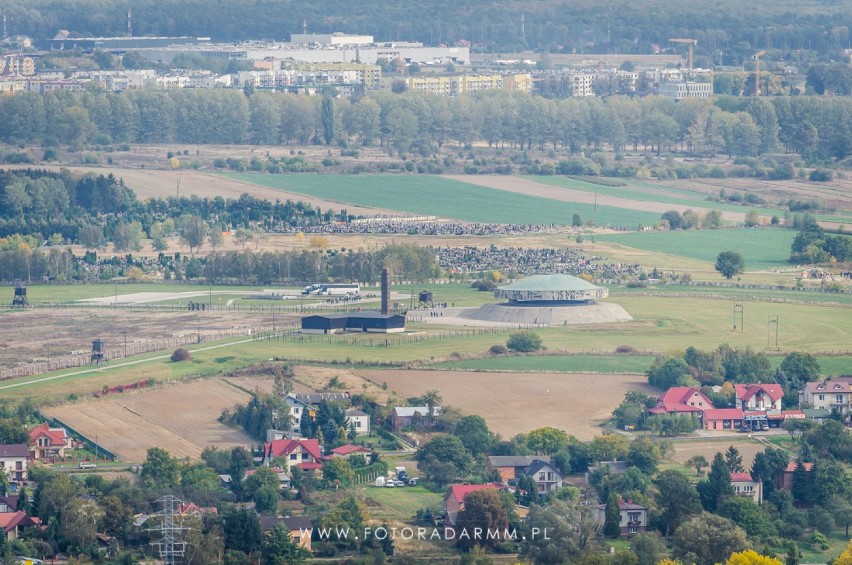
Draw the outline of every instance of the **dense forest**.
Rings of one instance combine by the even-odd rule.
[[[852,15],[842,0],[806,0],[794,3],[758,0],[746,4],[733,0],[699,4],[686,0],[612,0],[568,2],[563,0],[517,3],[506,0],[475,0],[419,2],[404,0],[385,2],[322,0],[310,2],[259,0],[133,0],[5,0],[0,3],[8,19],[9,34],[26,34],[38,39],[53,37],[61,28],[83,36],[118,36],[126,34],[127,12],[131,9],[134,36],[207,36],[218,42],[251,39],[289,39],[290,33],[300,33],[305,21],[310,32],[341,32],[371,34],[378,40],[415,40],[430,44],[451,43],[464,39],[471,41],[475,51],[513,51],[527,48],[566,52],[649,53],[654,43],[666,48],[669,38],[697,38],[697,56],[723,60],[723,64],[739,65],[750,58],[755,49],[812,50],[831,57],[849,46]],[[525,25],[521,31],[521,14]]]
[[[722,96],[712,100],[685,100],[678,103],[658,96],[635,100],[627,97],[548,99],[525,94],[488,91],[452,98],[411,91],[401,93],[377,92],[351,100],[296,96],[291,94],[217,89],[168,91],[141,90],[113,94],[99,91],[30,93],[0,99],[0,141],[10,144],[68,145],[77,149],[86,144],[139,143],[236,144],[347,144],[381,145],[399,153],[415,152],[427,158],[447,142],[465,145],[484,140],[490,146],[551,150],[574,153],[606,147],[622,150],[684,151],[699,155],[720,154],[741,157],[757,156],[783,149],[816,164],[844,159],[852,153],[852,98],[783,97],[758,99]]]

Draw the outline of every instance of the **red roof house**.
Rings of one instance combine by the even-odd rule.
[[[762,482],[754,481],[750,473],[742,472],[732,472],[730,475],[730,482],[734,489],[737,496],[751,497],[754,502],[762,503]]]
[[[658,398],[657,405],[648,412],[653,414],[674,413],[690,413],[694,412],[700,414],[706,410],[715,408],[712,401],[700,391],[699,387],[671,387],[662,395]]]
[[[332,449],[328,458],[343,457],[347,457],[351,455],[359,455],[363,457],[366,463],[369,463],[373,452],[368,448],[351,444],[346,444],[339,447]]]
[[[24,511],[16,511],[14,512],[6,512],[0,513],[0,529],[8,542],[17,539],[21,528],[27,527],[36,526],[40,523],[38,518],[28,516]]]
[[[312,463],[319,463],[322,458],[321,448],[317,439],[281,439],[269,442],[264,445],[264,462],[268,463],[277,458],[284,458],[287,462],[288,470],[293,466],[299,466],[305,468],[303,464]]]
[[[738,408],[732,408],[718,409],[714,408],[705,411],[703,415],[703,426],[705,430],[737,430],[742,428],[744,418],[744,414],[742,410]]]
[[[736,407],[744,410],[755,411],[778,410],[782,410],[782,403],[783,391],[781,386],[777,384],[738,384],[734,385],[736,394]]]
[[[445,498],[445,510],[447,517],[447,521],[450,526],[454,526],[459,512],[464,511],[464,499],[469,494],[481,490],[500,490],[504,487],[498,483],[486,483],[475,485],[471,484],[459,485],[451,485],[450,489]]]
[[[64,457],[66,449],[71,447],[72,438],[67,435],[65,428],[50,428],[48,423],[43,423],[33,428],[29,433],[29,440],[30,450],[33,454],[33,458],[37,460],[47,459],[51,457]]]
[[[775,481],[776,488],[787,490],[792,490],[793,476],[797,466],[797,462],[794,461],[789,463],[786,468],[780,472]],[[812,472],[814,467],[814,463],[802,463],[806,473]]]

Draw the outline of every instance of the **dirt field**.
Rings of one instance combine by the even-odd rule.
[[[724,452],[733,444],[739,451],[743,459],[743,466],[748,470],[756,453],[764,450],[767,446],[754,439],[733,436],[721,438],[691,438],[687,440],[673,440],[673,453],[668,456],[679,463],[684,463],[695,455],[703,455],[710,463],[717,452]]]
[[[445,371],[389,370],[374,370],[358,372],[379,385],[385,381],[389,388],[404,397],[416,396],[433,389],[438,390],[443,398],[443,405],[451,406],[466,414],[481,415],[487,422],[490,429],[506,438],[544,426],[551,426],[562,429],[582,440],[589,440],[602,432],[598,425],[608,417],[629,390],[642,390],[649,394],[654,392],[643,377],[632,375],[494,373]]]
[[[97,338],[106,340],[110,356],[123,355],[126,337],[129,353],[133,352],[135,344],[155,340],[199,333],[212,336],[216,331],[272,325],[271,313],[263,315],[247,312],[223,310],[206,311],[199,314],[187,311],[171,312],[129,312],[125,310],[95,309],[70,309],[64,310],[30,309],[0,313],[0,326],[16,329],[6,333],[0,343],[0,367],[11,367],[18,363],[70,354],[73,350],[89,354],[92,341]]]
[[[217,422],[222,410],[247,401],[250,395],[218,378],[190,383],[168,386],[162,389],[99,399],[45,409],[46,415],[57,418],[86,436],[117,455],[123,462],[136,463],[144,461],[148,447],[156,447],[167,449],[172,456],[198,458],[206,446],[225,448],[240,445],[249,446],[254,440],[240,432]]]
[[[598,194],[539,183],[528,179],[513,176],[465,175],[447,175],[446,178],[481,186],[560,201],[581,203],[602,205],[648,212],[662,213],[674,209],[681,211],[691,209],[699,214],[705,214],[709,209],[686,204],[682,205],[635,200]],[[727,220],[741,222],[745,220],[745,212],[733,212],[723,211],[722,216]]]

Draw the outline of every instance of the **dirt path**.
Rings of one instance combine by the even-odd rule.
[[[706,213],[710,209],[691,205],[643,201],[598,194],[540,183],[528,179],[512,176],[466,175],[444,175],[449,179],[490,188],[560,201],[604,205],[625,209],[657,213],[661,214],[669,210],[677,210],[681,212],[690,209],[700,214]],[[725,220],[741,222],[745,220],[745,212],[736,212],[722,211],[722,215]]]

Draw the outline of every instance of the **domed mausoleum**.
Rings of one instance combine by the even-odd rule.
[[[526,277],[506,286],[498,287],[495,291],[495,297],[508,301],[501,304],[487,304],[466,313],[465,317],[472,319],[522,324],[557,325],[599,324],[630,321],[633,317],[617,304],[596,301],[608,297],[608,289],[594,285],[582,279],[567,274],[545,274]]]

